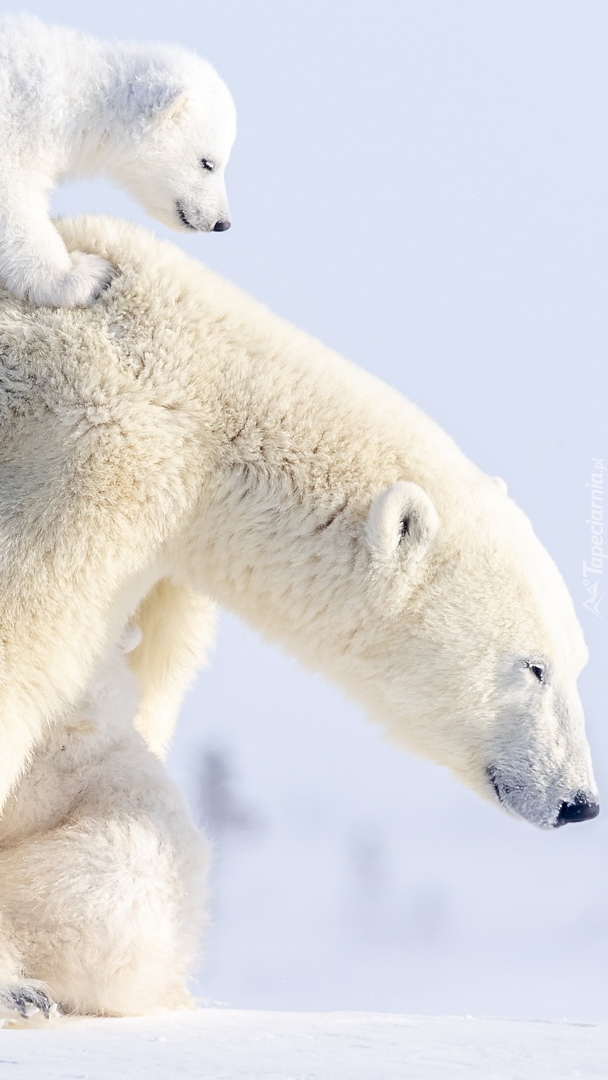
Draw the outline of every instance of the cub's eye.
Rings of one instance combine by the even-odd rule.
[[[526,661],[525,665],[532,673],[535,676],[539,683],[543,683],[545,679],[545,665],[538,661]]]
[[[212,172],[214,169],[214,165],[212,161],[206,158],[202,158],[200,162],[202,168],[207,171]]]

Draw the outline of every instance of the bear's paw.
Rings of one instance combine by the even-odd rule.
[[[59,1015],[59,1009],[57,1005],[50,997],[41,983],[34,981],[17,980],[0,986],[0,1021],[13,1026],[20,1026],[25,1022],[29,1023],[48,1019],[53,1015]]]

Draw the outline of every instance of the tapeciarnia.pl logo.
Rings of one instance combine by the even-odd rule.
[[[604,561],[608,556],[603,550],[604,532],[603,528],[604,512],[604,482],[603,475],[606,467],[602,458],[592,458],[592,472],[590,481],[586,486],[590,488],[590,518],[585,520],[590,526],[590,561],[583,560],[583,585],[586,590],[587,598],[582,605],[599,618],[604,619],[600,613],[599,606],[603,596],[603,581]]]

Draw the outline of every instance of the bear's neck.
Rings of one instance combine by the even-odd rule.
[[[219,441],[192,543],[202,589],[223,606],[235,612],[272,640],[280,641],[303,662],[334,676],[333,660],[356,651],[358,635],[370,616],[366,587],[371,564],[365,538],[368,512],[374,496],[397,480],[414,479],[433,494],[442,465],[436,461],[442,443],[455,471],[475,471],[446,435],[401,396],[312,339],[264,312],[259,324],[255,311],[253,321],[226,330],[230,337],[228,366],[205,367],[205,384],[200,391],[211,404],[204,427],[217,433]]]

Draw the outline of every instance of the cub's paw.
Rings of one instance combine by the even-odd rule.
[[[81,252],[72,252],[70,256],[72,268],[66,273],[49,278],[28,290],[28,299],[34,304],[43,306],[72,308],[87,306],[95,302],[111,284],[118,271],[111,264],[98,256]]]
[[[110,263],[98,256],[74,251],[71,255],[73,267],[71,274],[67,275],[67,282],[73,293],[74,298],[70,306],[83,306],[94,302],[108,289],[117,273],[116,268]]]
[[[16,981],[0,986],[0,1021],[11,1024],[20,1024],[25,1021],[29,1022],[47,1019],[52,1015],[59,1015],[58,1006],[51,999],[41,983],[30,981]]]

